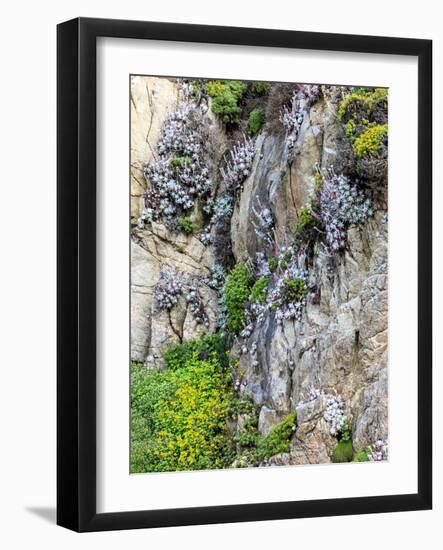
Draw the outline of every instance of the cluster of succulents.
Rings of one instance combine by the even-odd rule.
[[[197,285],[194,282],[190,287],[188,292],[186,296],[186,300],[190,311],[194,318],[197,324],[200,324],[209,327],[209,321],[208,317],[205,312],[201,297],[199,293]]]
[[[206,246],[212,243],[211,230],[214,224],[231,216],[234,209],[235,195],[250,172],[254,154],[254,144],[252,140],[245,137],[243,142],[239,142],[234,145],[225,161],[225,168],[221,168],[220,171],[223,181],[225,193],[216,200],[211,196],[207,196],[202,210],[207,214],[211,216],[209,223],[203,232],[199,236],[200,241]]]
[[[145,224],[161,218],[171,221],[178,216],[191,210],[199,198],[207,198],[212,187],[212,183],[208,169],[203,160],[203,152],[202,139],[197,130],[198,125],[191,123],[191,118],[199,116],[199,107],[190,101],[185,101],[174,111],[168,115],[163,125],[162,134],[157,146],[159,155],[158,160],[144,166],[144,175],[149,184],[149,188],[144,197],[144,205],[139,221],[139,227],[143,228]]]
[[[317,388],[310,388],[305,398],[298,403],[298,406],[300,406],[308,404],[314,401],[319,397],[325,395],[325,391]]]
[[[344,249],[346,245],[346,230],[350,225],[364,223],[373,213],[371,206],[371,201],[364,191],[354,184],[345,175],[337,175],[332,171],[323,177],[323,186],[319,195],[319,211],[316,215],[320,220],[324,229],[329,252],[332,255],[339,251]]]
[[[169,311],[178,303],[183,291],[182,275],[176,273],[172,268],[167,266],[161,271],[159,279],[155,286],[154,293],[156,305],[159,310],[164,310]]]
[[[268,260],[263,252],[257,252],[256,254],[255,267],[255,272],[258,278],[262,277],[269,276],[271,275],[271,271],[269,265],[269,260]]]
[[[230,150],[229,155],[225,160],[226,164],[226,168],[221,168],[221,174],[226,187],[227,191],[234,195],[240,190],[245,179],[249,176],[251,169],[255,151],[254,142],[252,139],[245,136],[242,142],[239,142]]]
[[[215,223],[218,221],[231,216],[233,212],[234,205],[234,201],[231,195],[227,194],[220,197],[215,203],[213,210],[213,215],[212,222]]]
[[[326,409],[323,415],[324,420],[329,423],[330,427],[330,434],[336,436],[339,434],[347,427],[348,421],[347,417],[344,413],[344,404],[342,399],[340,395],[336,395],[328,394],[326,397]]]
[[[186,156],[193,157],[196,161],[201,148],[201,143],[199,137],[195,131],[188,128],[187,123],[192,112],[195,108],[193,104],[189,102],[183,102],[176,110],[169,113],[163,125],[162,134],[157,146],[160,155],[164,155],[168,153],[181,153]]]
[[[241,338],[246,339],[248,339],[251,335],[253,331],[255,326],[254,322],[249,322],[249,323],[245,325],[244,329],[242,330],[240,334]],[[246,353],[248,352],[247,347],[243,347],[239,350],[241,354]]]
[[[200,233],[199,237],[198,237],[201,243],[205,246],[209,246],[212,242],[211,230],[211,226],[209,225]]]
[[[282,248],[278,257],[278,270],[275,275],[272,289],[269,291],[267,301],[270,308],[276,311],[276,319],[278,324],[282,324],[284,320],[301,320],[302,314],[307,303],[308,287],[308,273],[299,264],[299,259],[291,246],[286,248]]]
[[[388,460],[388,442],[384,440],[377,440],[374,445],[369,446],[369,451],[368,456],[369,460],[375,462]]]
[[[194,93],[194,89],[192,83],[182,80],[180,88],[182,93],[185,99],[189,100],[193,97]]]
[[[293,150],[295,144],[306,112],[320,96],[320,87],[317,85],[296,85],[291,102],[290,107],[284,106],[280,114],[280,120],[286,131],[287,136],[286,141],[287,147],[289,151]]]
[[[214,266],[212,267],[210,276],[206,277],[204,281],[208,286],[216,290],[220,290],[223,286],[225,279],[226,275],[225,270],[223,266],[219,264],[214,264]]]
[[[254,214],[255,220],[251,218],[251,222],[254,228],[256,234],[258,238],[262,240],[268,244],[273,244],[274,242],[273,230],[274,226],[274,220],[271,209],[267,207],[263,207],[258,196],[256,199],[257,205],[252,207],[252,213]]]

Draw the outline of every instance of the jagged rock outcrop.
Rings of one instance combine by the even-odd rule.
[[[387,319],[387,227],[380,209],[363,227],[351,227],[348,232],[348,248],[342,255],[331,258],[326,252],[324,244],[319,242],[315,245],[310,276],[321,290],[317,301],[308,303],[301,321],[293,320],[278,324],[272,311],[267,311],[246,342],[247,353],[240,353],[244,343],[233,348],[238,355],[243,391],[261,408],[260,417],[268,419],[259,423],[259,429],[264,433],[285,414],[297,407],[311,387],[340,393],[346,405],[346,412],[350,419],[354,445],[359,449],[380,438],[387,438],[387,358],[388,342]],[[305,204],[314,183],[314,165],[327,169],[332,163],[343,171],[352,164],[352,150],[346,140],[336,115],[338,98],[326,96],[309,111],[305,118],[296,143],[296,153],[291,164],[285,168],[284,140],[274,135],[263,135],[256,141],[257,153],[251,176],[244,182],[244,189],[236,207],[231,226],[231,237],[236,261],[253,261],[259,247],[254,229],[252,209],[255,197],[259,196],[263,205],[271,207],[275,222],[276,246],[287,244],[291,238],[291,229],[301,207]],[[317,463],[329,461],[336,439],[330,435],[322,418],[322,406],[308,406],[308,411],[299,410],[298,425],[289,454],[277,460],[288,463]]]

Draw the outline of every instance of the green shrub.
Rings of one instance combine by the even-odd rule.
[[[263,96],[268,95],[271,87],[271,85],[269,82],[257,81],[251,83],[251,88],[254,93],[259,96]]]
[[[282,269],[286,269],[289,265],[289,263],[292,258],[292,251],[289,249],[288,249],[279,260],[279,267]]]
[[[262,462],[266,458],[282,453],[289,452],[290,448],[290,441],[296,426],[296,412],[292,412],[281,422],[272,428],[269,434],[265,438],[259,438],[256,457],[258,462]]]
[[[215,80],[217,81],[208,81],[205,85],[205,91],[212,99],[211,111],[215,114],[226,124],[237,124],[240,120],[242,110],[239,104],[245,93],[247,88],[246,84],[240,81],[225,80],[225,81]]]
[[[336,446],[333,453],[332,462],[337,463],[348,462],[352,461],[353,457],[353,451],[352,442],[350,439],[345,441],[339,441]]]
[[[387,136],[388,130],[388,124],[383,124],[370,127],[359,135],[355,140],[353,144],[353,148],[356,158],[375,156],[379,150],[383,137]]]
[[[164,353],[164,357],[166,368],[170,370],[176,370],[184,367],[194,356],[201,359],[215,358],[218,364],[222,370],[228,370],[229,362],[228,356],[223,339],[217,332],[216,334],[208,335],[180,344],[174,346],[168,349]]]
[[[234,441],[244,450],[247,449],[252,449],[252,454],[256,453],[255,452],[259,437],[257,430],[258,422],[258,417],[257,412],[252,400],[249,396],[242,396],[236,400],[235,407],[235,413],[243,416],[242,428],[238,430]]]
[[[182,168],[186,166],[192,165],[192,161],[191,157],[185,156],[181,156],[183,157],[173,157],[169,162],[169,166],[174,173],[176,173]]]
[[[233,442],[227,430],[227,423],[232,413],[234,396],[229,372],[218,361],[216,352],[208,352],[208,358],[200,359],[197,351],[200,346],[205,350],[206,343],[195,342],[188,348],[180,346],[179,350],[172,351],[166,364],[174,363],[175,368],[162,371],[148,370],[142,365],[134,364],[131,369],[131,472],[171,471],[222,468],[230,465],[234,456]]]
[[[307,295],[308,291],[305,281],[301,278],[297,278],[293,279],[287,277],[284,279],[285,293],[288,301],[293,302],[297,302],[303,297]]]
[[[244,329],[245,311],[245,303],[249,296],[249,290],[251,282],[249,271],[245,265],[239,264],[232,270],[225,283],[223,291],[223,304],[226,315],[226,326],[229,332],[238,334]]]
[[[388,100],[388,91],[386,88],[364,89],[361,88],[347,95],[340,103],[338,111],[338,120],[340,121],[345,118],[345,115],[349,115],[349,113],[356,109],[365,111],[368,115],[371,114],[375,107],[379,104]]]
[[[183,216],[178,219],[178,224],[182,230],[184,232],[188,234],[192,234],[194,231],[196,227],[192,222],[190,218],[189,217]]]
[[[270,271],[273,272],[278,268],[278,262],[277,258],[273,257],[271,257],[268,261],[268,266]]]
[[[253,286],[251,291],[250,298],[251,303],[263,303],[266,301],[268,284],[269,282],[269,276],[263,276],[256,281]]]
[[[299,236],[313,228],[315,225],[315,218],[313,217],[311,209],[308,207],[301,207],[297,220],[296,225],[294,232],[297,236]]]
[[[365,462],[369,461],[368,453],[368,449],[362,449],[355,453],[353,458],[353,462]]]
[[[265,110],[261,108],[257,108],[252,110],[249,116],[247,124],[247,132],[252,136],[258,133],[262,126],[265,120]]]

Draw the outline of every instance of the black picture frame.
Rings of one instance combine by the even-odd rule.
[[[228,27],[100,19],[79,18],[57,25],[57,140],[57,232],[57,348],[57,524],[79,532],[139,528],[359,514],[430,509],[432,505],[432,162],[432,43],[428,40]],[[408,55],[418,57],[418,361],[418,490],[415,494],[286,502],[281,502],[111,513],[96,512],[96,234],[96,41],[98,37],[143,39],[349,52]]]

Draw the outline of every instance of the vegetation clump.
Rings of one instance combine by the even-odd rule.
[[[181,102],[176,110],[168,114],[163,124],[160,139],[157,145],[158,157],[155,161],[144,166],[144,176],[149,184],[143,198],[143,208],[137,224],[142,230],[146,224],[163,219],[166,223],[173,226],[178,216],[185,215],[194,207],[198,199],[209,200],[212,187],[212,182],[209,176],[209,169],[205,162],[207,155],[206,145],[202,133],[202,113],[195,104],[189,101]]]
[[[150,370],[139,364],[133,364],[131,368],[131,425],[132,429],[131,472],[196,470],[229,467],[235,454],[232,439],[228,432],[227,423],[232,414],[232,407],[234,396],[226,366],[221,362],[219,353],[213,349],[219,346],[218,340],[211,341],[207,339],[203,342],[182,346],[177,350],[172,349],[166,362],[168,367],[165,371]]]
[[[368,462],[369,460],[369,455],[370,449],[366,448],[367,449],[362,449],[358,451],[354,454],[353,461],[354,462]]]
[[[268,266],[271,273],[275,271],[278,267],[278,261],[276,257],[270,257],[268,261]]]
[[[240,103],[247,89],[247,85],[244,82],[231,80],[211,80],[206,83],[204,88],[206,92],[212,99],[212,104],[211,108],[213,113],[219,117],[224,123],[230,125],[239,123],[242,111]]]
[[[206,359],[210,357],[215,357],[218,363],[223,370],[227,370],[229,365],[228,355],[226,351],[223,339],[218,333],[204,336],[199,339],[195,339],[182,344],[175,345],[164,352],[165,365],[168,370],[176,370],[184,367],[194,356],[200,359]]]
[[[255,282],[251,290],[250,299],[251,303],[264,303],[266,300],[269,281],[269,276],[262,276]]]
[[[338,120],[342,121],[348,117],[351,117],[353,113],[362,112],[369,116],[374,112],[375,108],[381,104],[387,105],[388,95],[388,90],[385,88],[377,88],[373,89],[363,88],[359,88],[345,97],[341,102],[338,111]]]
[[[272,428],[269,434],[258,440],[256,457],[258,462],[261,462],[266,459],[277,454],[290,452],[290,441],[296,427],[296,412],[292,412],[281,422]]]
[[[379,150],[383,139],[388,135],[388,127],[387,123],[382,125],[377,125],[369,127],[369,128],[361,133],[354,141],[353,146],[354,153],[357,159],[370,156],[376,156]]]
[[[296,302],[306,296],[308,291],[307,289],[306,282],[300,277],[293,279],[286,277],[284,280],[284,284],[288,301]]]
[[[300,209],[297,220],[294,232],[296,236],[300,236],[307,233],[315,227],[316,221],[313,215],[311,209],[307,206],[305,206]]]
[[[188,234],[192,234],[194,231],[196,227],[192,222],[190,218],[186,216],[185,216],[178,218],[178,224],[182,231]]]
[[[340,104],[338,112],[338,120],[344,124],[345,133],[350,141],[354,152],[355,158],[359,161],[358,166],[359,170],[370,177],[378,174],[383,174],[386,170],[388,128],[387,119],[387,112],[388,90],[384,88],[358,88],[344,98]]]
[[[325,177],[322,189],[318,197],[318,201],[319,209],[316,215],[324,231],[330,255],[334,255],[339,251],[344,249],[346,245],[347,228],[351,225],[356,225],[364,223],[373,213],[370,199],[362,189],[360,189],[344,175],[336,175],[333,171]]]
[[[346,441],[340,440],[337,444],[334,450],[332,458],[332,462],[334,463],[351,462],[353,459],[353,448],[351,439]]]
[[[307,282],[307,272],[299,266],[299,258],[294,253],[293,246],[282,250],[278,258],[278,266],[274,280],[274,284],[271,290],[269,291],[267,300],[270,308],[276,312],[276,319],[278,324],[282,324],[283,320],[300,320],[305,306],[307,302],[308,289]]]
[[[154,295],[158,311],[164,310],[169,311],[178,303],[183,291],[182,277],[180,273],[176,273],[171,267],[165,267],[160,274],[160,277],[155,286]]]
[[[252,110],[249,116],[247,124],[247,131],[249,135],[253,136],[258,133],[264,123],[265,119],[265,112],[263,108],[257,108]]]
[[[265,96],[269,94],[271,88],[271,84],[268,82],[258,81],[256,81],[251,83],[251,88],[254,93],[259,96]]]
[[[190,166],[192,163],[192,158],[188,156],[175,156],[177,157],[172,157],[169,162],[169,166],[174,173],[175,174],[177,174],[180,170],[182,168],[186,166]]]
[[[248,299],[251,285],[251,278],[248,268],[243,264],[238,264],[231,272],[227,278],[223,290],[223,304],[226,316],[226,327],[228,331],[234,334],[239,334],[243,329],[245,325],[245,304]]]

